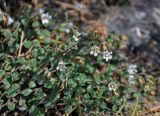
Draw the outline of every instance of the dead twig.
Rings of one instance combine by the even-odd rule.
[[[18,53],[18,59],[21,55],[22,49],[24,36],[24,31],[22,31],[20,41],[20,47]]]
[[[141,116],[151,113],[153,113],[160,112],[160,105],[156,105],[158,106],[154,106],[145,111],[141,114]]]

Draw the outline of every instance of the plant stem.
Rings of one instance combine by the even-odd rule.
[[[123,103],[119,109],[116,113],[117,116],[120,112],[121,115],[123,115],[122,111],[126,103],[126,99],[124,97],[123,99]]]
[[[136,96],[136,102],[134,106],[133,112],[132,112],[131,116],[138,116],[138,112],[137,111],[138,109],[137,108],[139,100],[138,96]]]
[[[82,116],[81,105],[80,106],[81,96],[78,96],[78,108],[79,116]]]

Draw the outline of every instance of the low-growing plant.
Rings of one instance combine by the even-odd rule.
[[[0,113],[12,114],[16,112],[22,113],[24,115],[30,114],[39,116],[47,114],[48,115],[71,115],[75,113],[79,115],[83,115],[87,114],[92,115],[102,113],[108,113],[111,115],[120,115],[124,114],[129,115],[136,115],[138,112],[138,108],[139,100],[148,95],[154,94],[155,90],[154,83],[155,83],[152,77],[146,78],[147,76],[138,74],[136,67],[132,65],[129,69],[127,65],[122,66],[118,65],[121,60],[118,51],[119,53],[120,46],[123,45],[123,36],[117,37],[110,35],[102,41],[94,29],[88,28],[83,32],[81,34],[74,25],[69,23],[64,23],[58,26],[52,23],[46,24],[42,24],[40,20],[39,14],[31,13],[26,14],[21,19],[14,23],[13,27],[5,28],[0,30],[1,37],[0,44],[0,99]],[[50,28],[50,24],[52,24],[53,28]]]

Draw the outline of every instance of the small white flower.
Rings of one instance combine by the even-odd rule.
[[[97,46],[95,46],[91,48],[90,54],[96,56],[100,53],[99,47]]]
[[[74,33],[73,38],[76,40],[74,41],[79,41],[79,37],[81,34],[76,30],[74,30]]]
[[[57,81],[53,78],[50,78],[50,82],[53,84]]]
[[[77,37],[81,35],[78,31],[75,31],[75,34]]]
[[[112,59],[112,52],[106,51],[102,53],[103,57],[106,61],[108,61]]]
[[[64,62],[63,61],[59,61],[58,65],[56,69],[60,71],[64,71],[66,67]]]
[[[129,76],[128,80],[129,84],[135,84],[136,83],[135,78],[133,75],[129,75]]]
[[[75,41],[79,41],[79,38],[77,36],[73,35],[73,37]]]
[[[14,19],[10,17],[8,19],[8,25],[10,25],[14,23]]]
[[[127,70],[129,74],[128,81],[130,84],[135,84],[136,83],[135,76],[134,76],[137,72],[137,65],[133,64],[132,64],[130,65],[129,65]]]
[[[45,68],[44,74],[48,77],[50,77],[52,73],[48,68]]]
[[[76,1],[75,8],[79,11],[81,10],[86,7],[82,4],[80,3],[78,3]]]
[[[50,19],[52,18],[51,14],[50,16],[49,13],[43,13],[42,12],[41,17],[42,24],[48,24]]]
[[[73,27],[73,23],[66,23],[64,27],[64,31],[67,33],[69,33],[71,28]]]
[[[129,65],[128,70],[127,70],[129,74],[133,74],[137,73],[137,65],[133,64],[131,65]]]
[[[65,28],[64,30],[67,34],[68,32],[69,34],[70,30],[69,28]]]
[[[116,91],[118,87],[116,86],[118,85],[113,82],[110,82],[108,85],[109,90],[111,91],[113,91],[111,90]]]
[[[44,9],[40,8],[39,7],[38,12],[39,14],[43,14],[44,13]]]
[[[144,91],[147,92],[150,90],[150,86],[149,85],[145,85],[144,87]]]

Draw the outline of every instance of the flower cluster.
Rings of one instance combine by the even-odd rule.
[[[128,80],[129,84],[135,84],[135,79],[133,75],[129,75]]]
[[[74,31],[74,35],[73,36],[74,40],[78,42],[79,40],[79,36],[81,35],[78,31]]]
[[[130,66],[129,64],[128,70],[127,70],[129,74],[132,74],[130,75],[137,73],[137,65],[133,64],[131,64]]]
[[[131,65],[129,65],[128,70],[127,70],[129,74],[128,81],[130,84],[135,84],[135,76],[134,76],[137,72],[137,65],[133,64]]]
[[[91,49],[90,54],[96,56],[100,53],[100,50],[98,46],[93,46]]]
[[[106,51],[104,52],[102,52],[103,58],[107,61],[111,60],[112,58],[112,52]]]
[[[116,83],[112,82],[111,81],[108,85],[108,87],[109,91],[113,91],[113,93],[117,96],[119,96],[118,87],[118,85]]]
[[[107,62],[108,61],[112,59],[112,52],[107,50],[106,48],[104,51],[100,51],[100,48],[98,46],[94,46],[92,47],[91,48],[90,54],[96,56],[99,54],[100,54],[103,56],[103,60],[104,58]]]
[[[66,68],[65,64],[61,59],[61,62],[60,60],[56,69],[60,71],[64,71]]]
[[[38,11],[40,15],[41,19],[43,25],[44,23],[44,25],[49,23],[49,22],[52,18],[51,14],[50,16],[49,13],[44,13],[44,10],[43,9],[39,9],[39,11]]]
[[[108,85],[109,90],[112,91],[116,91],[118,87],[117,86],[114,82],[110,82]]]
[[[79,38],[77,36],[73,35],[73,37],[75,41],[79,41]]]
[[[69,33],[70,33],[72,26],[73,28],[73,23],[66,23],[64,26],[64,32]]]

